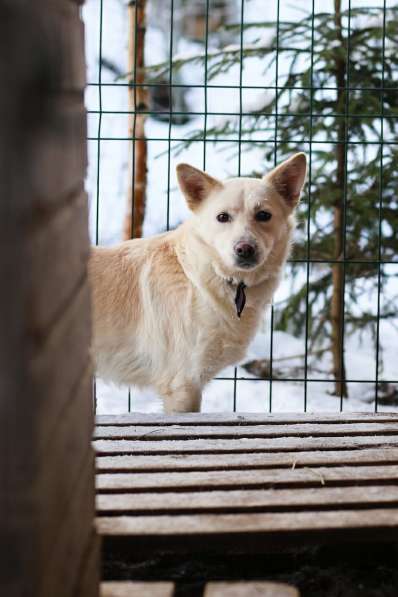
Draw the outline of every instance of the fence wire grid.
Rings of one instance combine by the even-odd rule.
[[[398,410],[398,361],[396,354],[398,275],[398,218],[396,192],[398,180],[397,116],[398,66],[395,49],[398,38],[398,6],[395,1],[299,0],[293,8],[289,0],[204,0],[193,3],[186,0],[141,0],[127,3],[120,0],[87,0],[83,13],[86,28],[88,69],[87,104],[88,117],[90,224],[94,244],[110,244],[122,240],[122,228],[128,218],[134,234],[136,227],[137,153],[145,143],[147,176],[144,236],[175,227],[186,215],[173,172],[178,161],[186,161],[219,177],[260,175],[297,151],[305,151],[309,161],[308,179],[299,209],[297,239],[288,264],[285,279],[267,315],[256,345],[244,364],[225,371],[212,382],[208,410],[218,409],[216,383],[223,384],[221,410],[293,411],[322,410]],[[134,388],[124,390],[116,412],[140,410],[146,398],[136,398]],[[97,412],[115,412],[109,401],[102,402],[98,379],[94,385]],[[258,400],[250,402],[248,392],[256,393]],[[132,206],[128,202],[129,188],[132,192]]]

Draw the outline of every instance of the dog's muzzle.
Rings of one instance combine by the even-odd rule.
[[[258,257],[256,244],[252,242],[246,241],[238,241],[234,246],[234,251],[236,264],[241,267],[249,268],[255,266],[258,262]]]

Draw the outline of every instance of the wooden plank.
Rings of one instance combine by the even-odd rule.
[[[38,138],[32,163],[32,204],[38,214],[54,209],[62,198],[64,198],[82,188],[82,182],[85,178],[87,163],[86,137],[87,133],[86,112],[81,100],[80,94],[67,97],[58,94],[48,101],[47,109],[52,116],[52,127],[44,130]],[[45,170],[47,176],[42,176]]]
[[[206,584],[204,597],[299,597],[299,592],[294,588],[284,583],[262,582],[212,582]],[[175,593],[174,583],[168,582],[102,582],[100,597],[172,597]]]
[[[83,23],[79,17],[79,8],[73,7],[64,18],[56,20],[57,26],[56,31],[62,52],[61,78],[60,85],[61,89],[68,91],[84,91],[86,83],[86,70],[84,44],[84,27]]]
[[[29,303],[32,281],[29,275],[32,263],[26,226],[31,217],[30,151],[34,151],[36,135],[45,116],[44,111],[34,109],[34,105],[46,105],[46,88],[38,83],[44,79],[40,74],[46,72],[51,85],[51,72],[42,69],[49,66],[41,51],[44,45],[41,40],[37,40],[38,11],[29,3],[4,3],[0,3],[0,79],[3,90],[0,94],[0,172],[1,188],[0,211],[0,266],[2,282],[0,296],[0,461],[1,478],[0,485],[0,576],[1,593],[8,597],[27,595],[38,597],[38,552],[37,513],[39,506],[31,486],[37,467],[37,453],[35,441],[35,408],[36,396],[30,385],[28,369],[30,351],[26,336],[26,308]]]
[[[207,455],[197,454],[164,454],[156,456],[147,455],[119,456],[104,456],[98,455],[96,461],[96,468],[99,473],[111,472],[168,471],[173,472],[177,470],[222,470],[230,468],[237,469],[247,469],[285,467],[291,468],[294,464],[296,468],[302,466],[325,465],[323,466],[354,464],[379,464],[398,463],[398,448],[389,447],[382,449],[373,449],[329,451],[324,451],[265,453],[217,454],[217,458],[211,458]]]
[[[158,425],[163,426],[172,424],[207,425],[242,425],[265,424],[308,423],[323,423],[336,424],[365,422],[385,422],[398,421],[398,413],[339,413],[325,413],[209,413],[191,413],[171,415],[128,413],[121,415],[97,415],[96,424],[100,426],[109,425],[113,426],[122,425]]]
[[[51,35],[51,42],[54,48],[57,52],[55,56],[57,60],[57,87],[59,91],[78,92],[83,92],[86,84],[86,73],[84,41],[84,27],[77,4],[81,4],[84,0],[80,2],[77,0],[52,0],[46,4],[47,18],[50,25]]]
[[[246,582],[211,582],[206,585],[204,593],[204,597],[299,597],[299,593],[296,588],[284,583],[264,582],[258,581]]]
[[[381,539],[385,541],[398,539],[398,509],[383,509],[361,510],[350,509],[337,512],[316,510],[305,512],[233,514],[208,514],[161,516],[138,516],[98,517],[97,522],[97,529],[104,538],[128,537],[137,552],[141,546],[163,548],[167,546],[174,550],[200,547],[209,551],[213,548],[220,548],[230,551],[248,551],[275,547],[288,541],[297,542],[302,546],[305,541],[315,540],[323,543],[330,539],[343,541],[360,540],[366,538],[376,541]]]
[[[194,454],[200,453],[204,454],[210,453],[277,452],[289,452],[295,450],[305,451],[312,450],[347,450],[377,447],[381,448],[390,447],[398,447],[398,436],[377,436],[309,438],[293,437],[284,438],[252,439],[240,438],[236,440],[212,439],[181,440],[169,441],[99,440],[94,441],[94,446],[97,452],[104,455],[119,454],[154,454],[189,453]]]
[[[74,439],[65,440],[65,428],[57,426],[58,435],[53,434],[60,415],[71,421],[63,400],[68,401],[88,362],[88,334],[84,336],[89,315],[88,300],[79,302],[76,290],[82,287],[84,268],[76,271],[72,253],[83,241],[73,226],[54,231],[51,226],[64,206],[83,185],[86,165],[85,116],[82,91],[70,94],[61,88],[62,69],[67,63],[67,55],[57,34],[72,3],[62,0],[65,12],[54,8],[61,0],[48,2],[18,2],[2,3],[0,22],[0,41],[1,51],[0,78],[7,93],[0,94],[1,133],[0,146],[0,165],[2,186],[0,206],[0,231],[2,280],[0,338],[1,385],[5,400],[0,400],[1,422],[0,442],[1,466],[0,560],[1,594],[10,597],[25,595],[32,597],[70,597],[74,594],[87,534],[92,532],[94,509],[93,482],[93,453],[86,461],[86,478],[82,473],[90,448],[90,430],[86,428],[84,452],[75,451]],[[48,257],[53,250],[57,232],[65,238],[62,255]],[[66,447],[77,461],[67,466],[57,458]],[[84,421],[78,429],[70,428],[67,432],[81,443]],[[52,270],[70,268],[68,280]],[[76,300],[72,326],[71,313],[64,305]],[[53,327],[55,311],[65,322]],[[84,61],[81,44],[70,53],[80,53],[80,64]],[[37,296],[41,301],[41,316],[37,318]],[[82,212],[81,231],[87,224],[87,216]],[[68,288],[72,289],[61,302],[58,297]],[[84,417],[84,407],[77,408]],[[79,15],[75,4],[74,15]],[[66,490],[63,496],[60,485]]]
[[[41,511],[40,524],[43,531],[42,549],[44,561],[48,558],[58,535],[60,523],[74,498],[74,489],[82,472],[87,469],[87,462],[90,461],[90,476],[94,484],[93,468],[94,464],[94,457],[89,437],[93,426],[91,391],[92,379],[90,365],[77,386],[73,390],[65,407],[62,411],[59,419],[52,428],[46,444],[42,445],[37,474],[34,480],[34,487],[36,494],[41,496]]]
[[[109,581],[101,583],[100,597],[174,597],[174,583],[170,582],[113,582]]]
[[[92,536],[89,542],[87,551],[80,568],[78,581],[74,597],[98,597],[100,582],[100,550],[101,544],[100,539],[97,533],[93,532]]]
[[[190,488],[194,490],[198,488],[203,491],[207,488],[223,487],[228,488],[271,487],[276,485],[289,487],[305,485],[310,486],[319,486],[331,483],[338,484],[370,483],[379,481],[390,482],[398,482],[398,468],[394,465],[385,465],[381,466],[361,466],[302,468],[296,469],[237,471],[233,470],[223,471],[159,473],[113,474],[96,474],[97,491],[101,492],[142,491],[154,490],[161,491],[172,489],[186,490]]]
[[[227,491],[195,491],[171,493],[159,493],[133,494],[99,494],[96,501],[98,514],[102,516],[112,515],[163,514],[198,512],[209,512],[282,511],[291,510],[338,509],[351,506],[362,507],[369,507],[398,506],[398,486],[372,485],[365,488],[361,487],[327,487],[290,490],[292,489],[240,490],[231,489]]]
[[[35,257],[32,275],[36,278],[43,276],[46,280],[46,285],[37,284],[32,290],[32,295],[30,303],[30,326],[36,336],[40,334],[45,335],[50,327],[59,315],[63,313],[65,307],[85,274],[89,250],[89,243],[87,221],[88,217],[87,194],[81,190],[76,196],[72,196],[67,203],[50,218],[45,220],[45,226],[37,226],[31,236],[31,250]],[[70,235],[73,230],[73,243]]]
[[[36,404],[37,420],[37,435],[41,452],[56,422],[76,385],[87,367],[89,357],[90,321],[88,316],[84,318],[82,314],[87,314],[89,310],[90,298],[88,284],[86,280],[78,291],[62,316],[45,341],[43,346],[40,341],[37,352],[30,365],[31,385],[37,387],[38,399]]]
[[[161,426],[97,426],[94,435],[95,439],[138,439],[143,441],[205,438],[214,438],[235,439],[247,437],[267,438],[286,437],[317,437],[379,435],[398,435],[398,421],[390,423],[380,423],[376,422],[347,424],[301,424],[266,425],[262,424],[241,426],[231,425],[227,426],[219,425],[214,427],[210,426],[179,426],[175,425]]]
[[[93,462],[88,459],[85,468],[82,472],[78,481],[73,487],[73,499],[69,502],[69,506],[66,511],[62,512],[58,534],[53,544],[52,549],[45,559],[41,568],[41,588],[39,593],[41,597],[68,597],[76,594],[76,588],[79,584],[81,565],[91,540],[94,529],[94,523],[93,519],[94,505],[93,477],[92,472]]]

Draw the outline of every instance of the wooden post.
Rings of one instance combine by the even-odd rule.
[[[93,424],[91,388],[89,292],[86,269],[89,246],[87,218],[87,199],[84,189],[86,166],[86,117],[83,98],[85,79],[83,27],[77,1],[21,0],[0,4],[0,128],[0,499],[0,594],[10,597],[94,597],[98,595],[99,555],[94,523],[94,461],[91,440]]]
[[[145,65],[144,58],[145,33],[146,21],[145,15],[146,7],[146,0],[130,0],[128,7],[129,28],[128,47],[128,70],[130,74],[129,101],[129,135],[132,140],[132,153],[130,175],[130,183],[128,193],[127,209],[124,224],[124,240],[142,236],[142,231],[145,212],[147,176],[147,142],[145,136],[145,124],[146,114],[141,112],[148,109],[147,92],[142,85],[145,81],[144,69]]]
[[[344,202],[346,167],[346,149],[345,145],[346,127],[343,117],[341,118],[338,130],[338,139],[340,143],[335,146],[337,166],[336,177],[337,196],[334,208],[334,238],[335,246],[334,257],[336,261],[332,267],[332,294],[330,306],[330,315],[332,331],[332,344],[333,372],[335,379],[335,394],[344,398],[348,397],[348,390],[346,380],[346,373],[344,353],[344,273],[342,260],[343,256],[344,230]],[[341,0],[335,0],[335,23],[341,47],[341,52],[336,60],[336,70],[337,102],[339,111],[344,112],[347,93],[344,89],[346,83],[347,67],[344,54],[345,44],[342,31],[341,14]]]

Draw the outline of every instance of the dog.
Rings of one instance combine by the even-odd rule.
[[[200,410],[203,387],[222,369],[241,360],[257,329],[265,308],[271,301],[290,250],[295,223],[294,213],[305,181],[307,165],[305,153],[297,153],[260,179],[239,177],[221,181],[188,164],[179,164],[176,169],[179,185],[193,216],[176,229],[153,237],[128,241],[111,248],[93,247],[89,263],[93,310],[93,334],[92,351],[97,373],[103,379],[122,384],[153,387],[163,399],[166,413],[195,412]]]

